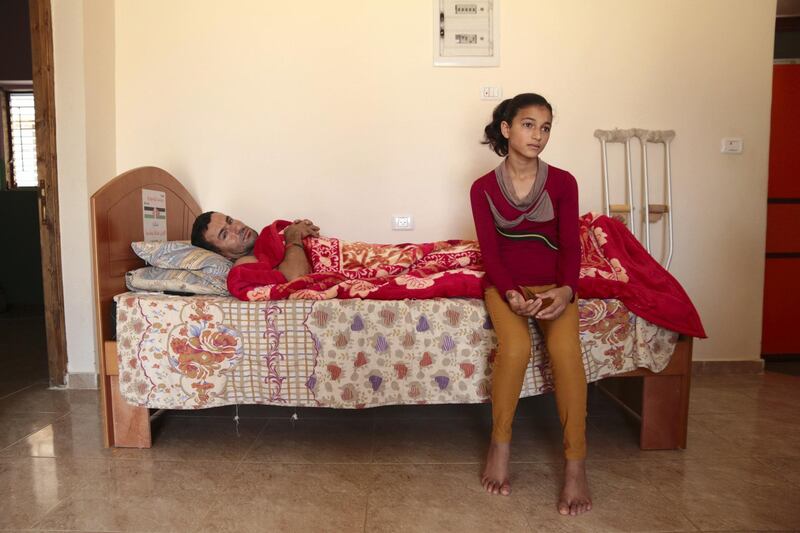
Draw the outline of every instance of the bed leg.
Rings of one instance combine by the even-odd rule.
[[[111,412],[113,432],[109,432],[109,445],[116,447],[141,448],[150,448],[152,444],[149,411],[147,407],[134,406],[126,402],[120,395],[118,381],[118,376],[108,376],[111,405]],[[113,442],[111,440],[113,434]]]
[[[687,437],[689,378],[685,376],[649,376],[643,378],[642,403],[642,413],[640,439],[640,448],[644,450],[673,449],[686,449]]]

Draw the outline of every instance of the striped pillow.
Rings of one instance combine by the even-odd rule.
[[[199,270],[215,276],[226,278],[232,265],[231,261],[216,253],[194,246],[188,241],[143,241],[131,243],[132,248],[137,255],[149,264],[159,268],[197,271]]]
[[[142,291],[171,292],[193,294],[229,296],[224,278],[205,273],[200,270],[165,269],[156,267],[144,267],[136,270],[127,272],[126,277],[126,284],[129,290],[136,291]]]

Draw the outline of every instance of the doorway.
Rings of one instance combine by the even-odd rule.
[[[0,387],[0,396],[13,392],[13,388],[44,381],[53,386],[66,385],[66,357],[57,191],[51,6],[49,0],[4,0],[0,5],[0,20],[4,21],[4,29],[0,38],[0,109],[2,138],[0,180],[0,217],[4,230],[0,235],[0,246],[7,260],[0,263],[0,350],[7,366]]]

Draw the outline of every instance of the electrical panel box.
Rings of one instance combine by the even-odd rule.
[[[499,24],[498,9],[499,0],[433,0],[434,18],[434,66],[488,67],[499,65]]]

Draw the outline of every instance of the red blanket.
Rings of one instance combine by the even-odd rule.
[[[606,216],[588,213],[580,218],[581,264],[578,291],[582,298],[619,299],[635,314],[655,324],[694,337],[707,338],[696,309],[678,281],[656,261],[622,223]]]
[[[284,244],[281,232],[290,223],[278,220],[261,232],[254,250],[258,263],[243,264],[233,268],[228,277],[228,290],[240,300],[250,300],[359,298],[385,300],[454,297],[483,298],[481,257],[477,242],[457,240],[418,244],[379,245],[347,242],[331,238],[306,238],[303,244],[312,266],[312,273],[288,282],[276,268],[283,258]],[[579,293],[582,298],[618,298],[634,313],[658,325],[692,336],[706,337],[696,310],[678,282],[651,257],[624,225],[610,218],[589,213],[581,218],[580,231],[582,251]]]

